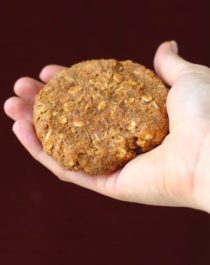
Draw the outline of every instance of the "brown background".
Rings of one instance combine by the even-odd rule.
[[[11,131],[12,122],[1,112],[1,136],[0,211],[0,264],[32,264],[58,264],[108,264],[149,265],[154,264],[187,265],[210,264],[210,216],[204,213],[188,209],[177,209],[146,206],[116,201],[76,186],[59,181],[49,172],[31,158],[17,141]],[[210,19],[208,1],[151,1],[122,1],[70,0],[65,2],[9,1],[5,4],[1,0],[0,7],[0,84],[1,106],[6,98],[12,95],[12,86],[17,78],[25,75],[37,78],[39,71],[47,63],[57,63],[67,65],[89,58],[105,58],[132,59],[151,67],[155,49],[161,41],[175,38],[179,43],[181,54],[192,61],[210,66],[210,40],[209,31]]]

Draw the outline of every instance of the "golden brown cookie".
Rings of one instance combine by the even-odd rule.
[[[149,150],[160,144],[162,140],[168,131],[168,119],[166,111],[166,98],[168,91],[167,87],[163,83],[152,71],[139,64],[129,61],[105,60],[101,59],[82,62],[60,72],[52,78],[49,83],[45,85],[36,98],[34,109],[34,123],[37,135],[41,142],[46,153],[58,161],[60,165],[69,170],[76,171],[84,171],[91,174],[99,174],[111,172],[124,165],[138,154]]]

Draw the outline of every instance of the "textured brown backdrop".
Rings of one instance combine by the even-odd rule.
[[[40,265],[92,264],[163,265],[191,265],[210,264],[210,217],[204,213],[188,209],[176,209],[137,205],[113,200],[84,189],[59,181],[49,172],[30,157],[17,141],[11,131],[12,122],[0,111],[1,125],[0,130],[1,136],[0,211],[0,264],[5,265],[21,264]],[[12,95],[12,86],[17,78],[25,75],[37,78],[39,71],[47,63],[57,63],[67,65],[89,58],[105,58],[132,59],[151,67],[154,53],[158,44],[164,40],[175,39],[179,42],[181,54],[192,61],[210,66],[210,35],[209,29],[210,21],[208,1],[157,1],[153,0],[123,1],[70,0],[65,2],[11,1],[1,1],[0,5],[0,84],[1,106],[6,98]]]

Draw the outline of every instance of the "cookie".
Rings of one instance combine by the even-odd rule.
[[[148,151],[160,144],[168,132],[168,119],[166,109],[166,100],[168,89],[163,83],[151,70],[147,69],[142,65],[135,63],[129,60],[125,61],[118,61],[113,59],[91,60],[79,63],[58,73],[42,88],[35,101],[34,110],[34,122],[36,133],[42,144],[44,151],[55,159],[64,168],[71,171],[83,171],[92,175],[110,173],[124,165],[138,154]]]

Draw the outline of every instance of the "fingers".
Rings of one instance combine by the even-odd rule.
[[[178,55],[178,49],[177,45],[175,41],[170,41],[172,42],[165,42],[159,46],[159,47],[156,52],[154,60],[154,66],[157,73],[168,85],[172,86],[177,78],[182,69],[187,66],[191,64],[185,60]]]
[[[113,189],[116,177],[118,176],[119,172],[115,172],[112,176],[92,176],[84,173],[80,173],[68,171],[61,168],[57,162],[51,157],[44,152],[41,144],[37,138],[32,122],[22,119],[24,120],[19,120],[14,123],[13,127],[13,131],[21,143],[32,156],[43,165],[59,178],[64,181],[71,182],[75,184],[95,191],[103,194],[109,196],[115,197],[114,189]]]
[[[18,120],[14,123],[13,127],[13,131],[18,139],[21,143],[32,156],[34,158],[47,168],[57,176],[61,179],[69,182],[74,178],[78,178],[81,174],[73,172],[67,171],[61,168],[55,160],[44,152],[41,144],[36,135],[32,122],[24,119],[20,120]],[[82,184],[88,186],[88,180],[87,183],[82,183],[85,182],[85,176],[83,176],[82,175],[83,179],[77,180],[74,181],[78,184]]]
[[[65,67],[58,65],[47,65],[49,66],[45,66],[42,70],[39,76],[42,81],[46,83],[47,82],[58,72],[66,68],[67,67]]]
[[[13,126],[13,131],[21,143],[30,153],[34,158],[37,158],[40,152],[42,152],[42,147],[36,136],[33,126],[31,122],[23,119],[16,121]]]
[[[23,99],[16,97],[12,97],[7,100],[6,101],[4,105],[4,110],[7,115],[12,119],[16,121],[17,120],[21,119],[32,120],[32,106],[28,105]]]
[[[4,105],[4,110],[7,115],[14,120],[24,119],[32,121],[32,114],[33,106],[36,94],[37,94],[42,87],[43,85],[42,83],[28,77],[24,77],[17,80],[14,86],[14,91],[18,97],[12,97],[7,100]]]
[[[33,105],[35,97],[43,86],[43,83],[40,82],[28,77],[24,77],[17,80],[14,86],[14,91],[16,94],[17,95],[28,103],[32,105]]]
[[[20,120],[18,120],[14,123],[13,127],[13,131],[21,143],[32,156],[51,171],[58,176],[62,175],[63,169],[49,156],[44,152],[41,144],[37,138],[36,135],[32,122],[24,119]]]

